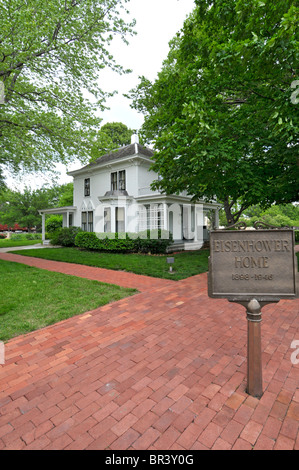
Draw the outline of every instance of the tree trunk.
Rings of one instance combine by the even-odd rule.
[[[244,211],[246,209],[250,206],[248,205],[241,205],[240,209],[236,212],[232,213],[232,209],[236,201],[232,200],[231,202],[228,197],[225,198],[224,205],[223,205],[226,216],[227,221],[227,225],[228,227],[233,225],[237,223],[240,217]]]

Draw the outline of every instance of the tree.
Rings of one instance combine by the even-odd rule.
[[[243,215],[242,220],[244,220],[248,226],[252,226],[256,221],[261,221],[266,223],[277,227],[282,226],[286,226],[293,227],[291,226],[299,227],[299,206],[292,204],[287,204],[285,205],[273,205],[269,208],[265,210],[259,206],[252,206],[244,211]]]
[[[254,204],[261,204],[264,208],[274,203],[286,203],[298,200],[299,176],[298,153],[298,109],[293,89],[298,73],[298,23],[299,9],[296,1],[288,0],[195,0],[196,8],[186,21],[182,30],[171,42],[169,54],[156,81],[152,83],[143,76],[131,95],[134,107],[146,115],[142,131],[145,138],[154,142],[156,151],[155,162],[152,167],[161,177],[153,186],[167,193],[175,193],[185,190],[196,199],[204,197],[210,199],[216,198],[223,203],[228,225],[236,223],[245,209]]]
[[[134,132],[134,131],[130,129],[124,124],[120,122],[114,122],[112,123],[107,123],[101,127],[101,131],[103,132],[110,137],[113,143],[114,147],[114,149],[116,149],[122,146],[129,145],[131,141],[131,137]]]
[[[124,145],[130,145],[131,137],[134,131],[130,129],[124,124],[120,122],[113,122],[111,123],[107,123],[101,127],[95,138],[95,142],[92,149],[92,160],[94,160],[105,154],[118,148]]]
[[[72,193],[71,193],[73,184],[70,183],[62,186],[46,187],[46,186],[40,189],[34,190],[27,188],[22,192],[7,189],[0,194],[0,224],[7,225],[12,228],[16,223],[23,227],[27,227],[29,229],[36,226],[39,231],[41,228],[41,217],[38,211],[42,209],[54,207],[60,207],[63,205],[72,205]]]
[[[117,64],[108,50],[113,38],[118,35],[127,43],[126,36],[132,34],[134,22],[126,23],[122,17],[126,12],[124,5],[128,0],[4,0],[0,4],[1,27],[0,38],[0,169],[9,168],[12,172],[21,169],[35,170],[40,168],[51,169],[56,161],[66,163],[74,156],[88,161],[93,138],[101,120],[94,113],[104,109],[105,98],[110,95],[100,88],[100,70],[108,66],[121,74],[127,72],[123,67]]]

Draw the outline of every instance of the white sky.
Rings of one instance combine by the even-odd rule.
[[[113,54],[117,62],[122,64],[126,68],[133,69],[132,73],[121,77],[107,71],[103,74],[105,79],[103,89],[110,91],[111,84],[118,89],[118,94],[108,101],[110,110],[101,115],[103,119],[102,125],[108,122],[121,122],[133,129],[139,129],[143,122],[143,116],[130,108],[130,101],[122,96],[137,85],[139,81],[138,77],[142,75],[146,76],[149,80],[154,80],[162,67],[162,63],[167,57],[169,50],[169,42],[182,27],[185,19],[191,13],[195,6],[193,0],[131,0],[128,4],[128,9],[132,17],[136,19],[136,27],[137,35],[129,39],[129,45],[127,46],[119,42],[112,47]]]
[[[153,81],[162,67],[162,63],[167,57],[169,50],[169,42],[182,27],[185,20],[195,7],[194,0],[130,0],[126,5],[130,13],[129,18],[136,19],[135,30],[138,34],[129,38],[129,46],[118,39],[112,42],[109,50],[113,55],[117,63],[121,64],[124,68],[134,70],[131,74],[121,76],[108,70],[102,70],[100,86],[105,92],[117,90],[118,94],[108,100],[106,104],[111,109],[98,115],[103,118],[102,125],[108,122],[122,122],[129,128],[138,130],[143,122],[143,115],[130,108],[130,100],[121,96],[139,84],[138,77],[142,75]],[[30,177],[20,177],[16,180],[9,178],[6,183],[13,189],[19,190],[26,185],[34,189],[50,181],[49,177],[36,176]],[[57,166],[58,175],[55,179],[56,184],[63,184],[73,180],[65,174],[67,170],[77,169],[82,165],[75,163],[66,169],[62,164]]]

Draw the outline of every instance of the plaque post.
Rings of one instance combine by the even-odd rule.
[[[210,231],[210,250],[208,284],[208,295],[212,298],[225,298],[230,302],[238,303],[245,307],[247,319],[247,394],[260,398],[263,394],[262,377],[262,359],[261,334],[262,308],[267,304],[278,302],[282,299],[295,299],[299,297],[299,288],[297,264],[294,247],[295,241],[293,229],[287,228],[260,229],[261,223],[256,223],[254,231],[239,230],[235,231],[225,230]]]
[[[261,307],[259,303],[256,299],[252,299],[248,304],[246,308],[247,312],[248,329],[247,350],[247,393],[252,396],[260,398],[263,394],[262,377],[262,363],[261,340],[261,324],[262,318],[261,311]]]

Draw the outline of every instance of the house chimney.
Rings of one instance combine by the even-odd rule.
[[[139,138],[137,134],[133,134],[131,137],[131,144],[135,144],[135,154],[139,153],[138,152],[138,150]]]
[[[137,143],[138,145],[139,143],[139,138],[137,134],[133,134],[131,137],[131,144]]]

